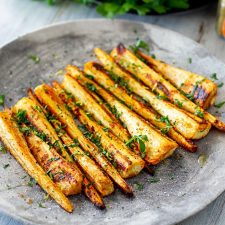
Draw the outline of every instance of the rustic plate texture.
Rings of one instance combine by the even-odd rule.
[[[202,209],[225,190],[225,135],[213,128],[205,140],[198,141],[199,151],[195,154],[188,153],[181,149],[177,150],[174,156],[166,160],[157,167],[156,174],[154,178],[143,172],[138,176],[128,180],[135,190],[135,197],[131,199],[125,196],[118,190],[112,195],[104,199],[108,210],[102,211],[97,209],[82,195],[71,197],[76,209],[71,215],[63,211],[53,200],[43,201],[45,194],[36,184],[33,188],[28,186],[29,178],[18,163],[8,154],[0,154],[0,210],[27,223],[42,225],[83,224],[96,224],[100,225],[107,224],[158,224],[162,225],[176,223],[184,219]],[[191,40],[181,35],[159,27],[147,24],[116,20],[87,20],[77,22],[72,22],[51,26],[21,37],[0,49],[0,93],[6,95],[6,103],[10,106],[25,95],[28,87],[34,87],[44,82],[49,82],[54,79],[62,80],[62,70],[67,64],[72,63],[80,66],[89,59],[94,59],[92,51],[94,47],[100,47],[105,50],[109,50],[121,41],[127,46],[134,43],[137,37],[149,43],[151,48],[151,52],[161,59],[187,69],[208,76],[216,72],[220,82],[225,82],[225,75],[224,64],[211,55],[203,47]],[[225,100],[225,87],[221,87],[216,101]],[[207,157],[206,163],[201,167],[198,162],[198,157],[204,153]],[[31,54],[40,57],[40,62],[36,63],[30,59]],[[211,112],[218,113],[216,109],[212,107]],[[38,207],[40,202],[47,208]],[[9,164],[8,168],[3,168],[5,164]],[[221,117],[223,110],[219,109]],[[192,57],[192,64],[188,59]]]

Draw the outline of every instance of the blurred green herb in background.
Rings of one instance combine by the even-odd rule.
[[[151,13],[156,13],[161,14],[166,13],[172,10],[179,10],[188,9],[189,7],[189,0],[111,0],[113,1],[107,0],[98,1],[94,0],[71,0],[69,1],[75,2],[82,4],[96,6],[96,11],[103,16],[110,18],[114,17],[116,15],[120,15],[124,14],[128,12],[132,12],[136,13],[140,15],[145,15]],[[62,2],[68,1],[69,0],[43,0],[41,1],[46,1],[49,5],[53,5]]]

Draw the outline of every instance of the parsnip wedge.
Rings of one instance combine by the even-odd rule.
[[[102,146],[107,152],[115,163],[120,175],[124,178],[135,176],[140,173],[144,166],[144,162],[139,156],[135,154],[119,139],[115,136],[109,131],[104,131],[104,127],[100,125],[93,120],[80,108],[75,105],[74,99],[67,96],[65,91],[62,88],[57,82],[53,82],[54,89],[60,98],[64,101],[81,123],[85,125],[87,129],[97,137],[99,141]]]
[[[103,200],[99,193],[96,190],[94,186],[93,187],[94,182],[89,181],[83,174],[84,177],[83,182],[83,191],[84,193],[94,205],[101,209],[105,209],[105,205]],[[48,113],[45,108],[43,108],[41,104],[38,101],[36,97],[31,89],[28,89],[27,93],[29,98],[38,106],[39,106],[41,110],[42,110],[45,115],[49,114]],[[58,133],[59,137],[60,136],[63,134],[65,134],[61,129],[57,129]],[[54,123],[55,124],[56,124],[60,122],[55,120]],[[69,137],[67,134],[66,135]],[[53,121],[52,122],[53,124]]]
[[[59,187],[55,184],[53,182],[45,173],[43,169],[39,166],[31,153],[23,136],[19,130],[16,123],[14,121],[11,116],[8,112],[0,112],[0,137],[2,141],[10,152],[20,164],[31,177],[35,179],[42,188],[45,191],[64,209],[68,212],[73,212],[73,206],[66,196],[62,192]]]
[[[99,194],[94,187],[92,182],[91,182],[86,178],[84,178],[83,184],[84,188],[83,186],[84,193],[91,201],[94,205],[101,209],[105,209],[106,208],[104,202],[102,198]]]
[[[144,59],[146,64],[148,65],[160,74],[167,80],[171,82],[174,86],[188,95],[191,95],[196,104],[205,109],[209,108],[210,106],[214,104],[216,95],[217,93],[217,86],[215,83],[208,79],[198,74],[178,68],[174,66],[170,65],[166,63],[153,58],[147,55],[140,51],[138,51],[138,55],[142,57]]]
[[[76,165],[69,162],[64,159],[58,154],[54,148],[50,146],[38,137],[35,135],[33,131],[28,131],[29,133],[25,135],[26,140],[31,151],[37,161],[45,171],[47,175],[49,175],[53,182],[57,184],[65,195],[72,195],[81,193],[83,179],[83,175]],[[21,128],[28,128],[26,125]]]
[[[178,143],[178,144],[186,149],[191,152],[195,152],[197,150],[197,146],[190,141],[185,139],[182,135],[177,132],[170,126],[164,122],[160,121],[160,116],[154,111],[130,96],[131,95],[128,95],[124,88],[119,87],[114,81],[109,78],[109,76],[103,66],[97,63],[93,62],[89,62],[85,64],[84,68],[84,72],[87,74],[92,75],[94,80],[100,85],[109,91],[115,96],[122,101],[130,108],[148,121],[155,126],[160,129],[162,133],[166,134]],[[89,84],[93,84],[90,79]]]
[[[109,128],[114,134],[124,142],[126,142],[130,139],[128,132],[124,129],[122,125],[117,122],[117,120],[113,120],[99,104],[94,100],[92,96],[83,90],[84,89],[79,86],[79,83],[75,88],[78,90],[74,93],[70,91],[70,86],[67,87],[68,83],[62,84],[63,88],[75,96],[76,100],[80,102],[83,106],[83,108],[91,113],[97,121],[101,121],[101,122],[104,126]],[[79,74],[83,74],[82,73],[76,66],[76,70],[73,70],[73,67],[67,66],[66,70],[71,74],[73,74],[79,76]],[[72,70],[70,73],[70,69]]]
[[[42,110],[38,104],[34,101],[33,100],[26,97],[24,97],[17,102],[12,109],[16,114],[19,110],[23,110],[27,112],[26,114],[28,119],[32,125],[38,129],[40,131],[47,135],[48,142],[56,148],[57,152],[69,161],[73,162],[72,158],[70,156],[63,146],[62,142],[61,141],[57,135],[54,129],[48,121]]]
[[[39,100],[43,105],[47,105],[50,112],[57,117],[58,120],[64,125],[66,125],[65,129],[72,139],[77,139],[81,147],[86,151],[90,153],[90,154],[95,160],[102,168],[125,193],[130,194],[134,193],[130,187],[106,158],[100,153],[95,145],[84,136],[77,126],[71,114],[65,107],[62,101],[57,96],[52,88],[45,84],[43,84],[35,88],[35,93]],[[108,188],[108,195],[114,190],[113,185],[109,179]]]
[[[126,88],[133,92],[141,97],[150,104],[152,108],[158,112],[159,114],[165,118],[168,118],[170,122],[177,131],[181,134],[187,139],[199,139],[207,135],[212,125],[199,118],[194,119],[194,118],[189,116],[185,111],[162,99],[155,95],[145,86],[141,84],[132,77],[126,72],[119,67],[115,62],[113,58],[106,53],[100,49],[95,49],[95,53],[104,66],[106,70],[110,71],[109,73],[117,76],[124,80],[126,84]]]
[[[124,68],[135,75],[147,85],[152,90],[156,91],[159,95],[168,97],[171,102],[175,104],[179,101],[182,105],[182,109],[183,109],[191,113],[196,117],[197,116],[203,118],[209,122],[219,130],[225,131],[225,124],[195,104],[186,97],[179,92],[174,86],[164,79],[161,75],[157,73],[149,67],[128,50],[121,44],[118,48],[114,49],[111,54],[118,63]],[[122,53],[123,54],[119,54],[119,52]]]
[[[143,141],[145,146],[143,149],[143,143],[140,146],[140,153],[145,160],[149,163],[154,165],[157,164],[164,159],[171,155],[178,146],[177,143],[168,138],[164,136],[141,118],[131,110],[116,99],[106,91],[102,88],[95,84],[95,89],[100,96],[107,102],[116,113],[117,115],[127,128],[134,140],[137,138],[144,139]],[[68,75],[65,75],[63,83],[67,82],[72,85],[76,80]],[[84,75],[79,75],[79,82],[84,85],[86,84]]]
[[[58,120],[57,122],[53,122],[54,124],[55,129],[59,131],[58,133],[60,137],[64,143],[67,147],[69,151],[73,156],[76,161],[88,179],[92,182],[94,187],[98,190],[101,195],[104,196],[108,195],[108,189],[107,191],[109,180],[109,179],[103,172],[97,164],[90,158],[89,159],[88,153],[85,152],[78,146],[79,144],[77,139],[72,140],[70,137],[64,130],[60,129],[61,125],[61,124]]]

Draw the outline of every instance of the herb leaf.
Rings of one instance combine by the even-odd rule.
[[[223,107],[223,106],[225,103],[225,101],[223,101],[219,103],[215,103],[214,106],[214,107],[219,108]]]
[[[213,73],[210,77],[214,80],[218,80],[217,75],[217,73]]]
[[[0,106],[3,106],[5,101],[5,95],[0,95]]]
[[[133,45],[129,46],[131,50],[135,53],[140,49],[143,49],[147,51],[148,53],[150,49],[148,44],[144,41],[139,39],[137,39],[136,43]]]

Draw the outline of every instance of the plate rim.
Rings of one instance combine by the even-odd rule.
[[[138,25],[138,24],[142,25],[146,27],[152,27],[168,32],[178,35],[182,38],[184,38],[201,48],[205,50],[209,55],[215,57],[217,61],[225,65],[224,62],[214,56],[209,50],[199,43],[192,39],[178,32],[150,23],[138,21],[134,21],[130,19],[116,19],[110,20],[102,18],[89,18],[87,19],[80,19],[63,21],[55,23],[42,26],[38,28],[36,28],[29,32],[26,32],[7,42],[0,46],[0,52],[2,51],[9,46],[17,41],[27,37],[29,35],[33,35],[37,32],[43,32],[46,30],[60,26],[71,24],[78,24],[84,22],[89,22],[94,23],[99,22],[106,23],[104,22],[111,23],[127,23],[134,24]],[[221,185],[215,190],[214,188],[214,192],[206,199],[206,198],[202,200],[200,205],[199,203],[198,206],[193,209],[187,209],[186,214],[181,216],[177,219],[170,220],[168,223],[162,223],[164,224],[171,225],[169,224],[179,223],[184,220],[196,214],[205,208],[217,198],[225,191],[225,186]],[[7,211],[4,207],[0,206],[0,212],[4,214],[3,216],[7,216],[12,218],[18,221],[19,222],[24,222],[27,224],[34,225],[38,225],[38,223],[34,221],[32,221],[19,215],[8,212]],[[146,221],[141,221],[144,223],[137,223],[140,224],[148,224],[148,221],[144,220]],[[176,213],[180,213],[177,210]],[[116,224],[114,220],[113,222]],[[138,216],[138,214],[135,215]]]

